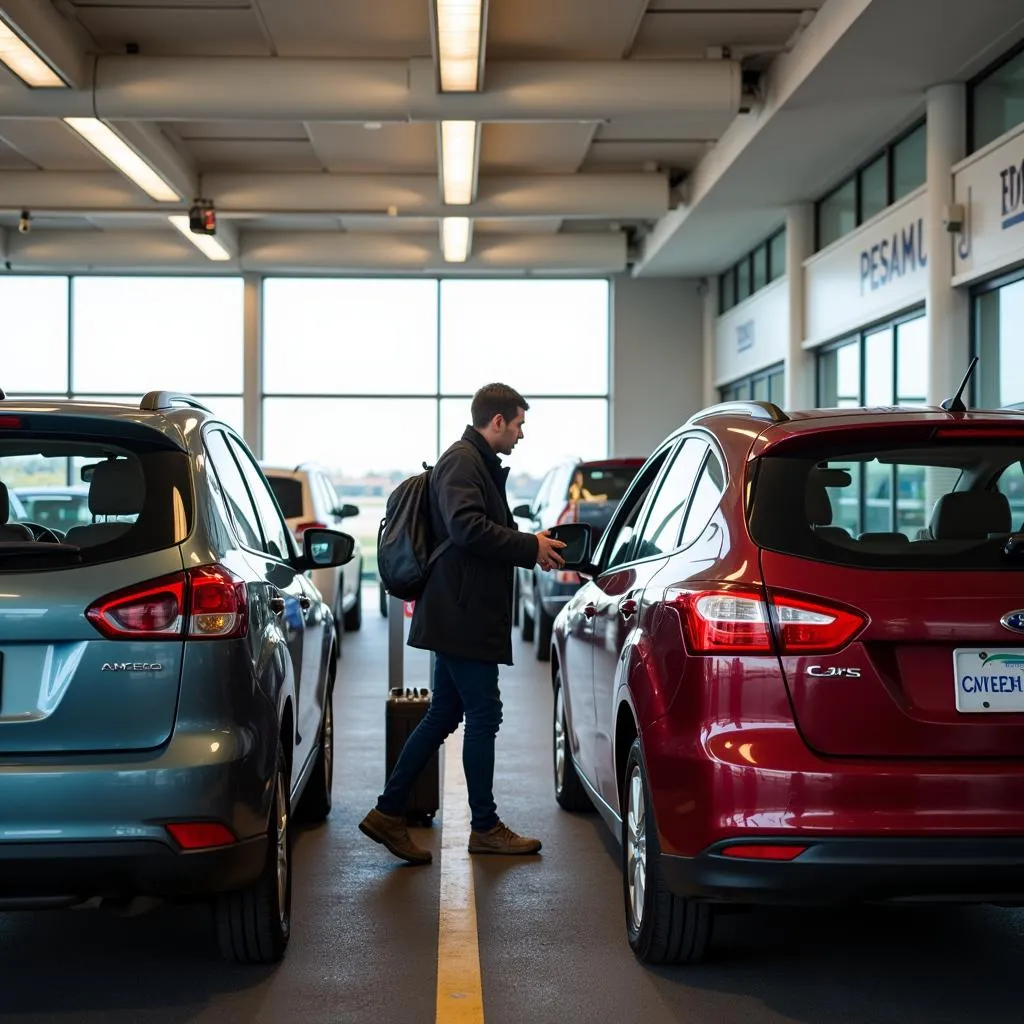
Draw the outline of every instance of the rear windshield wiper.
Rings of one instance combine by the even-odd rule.
[[[0,542],[0,560],[17,559],[34,559],[38,558],[47,559],[58,557],[66,560],[81,561],[81,548],[77,545],[65,543],[51,543],[35,541],[12,541],[10,542]]]

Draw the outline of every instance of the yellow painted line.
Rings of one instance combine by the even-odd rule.
[[[484,1018],[472,863],[467,848],[470,830],[470,816],[462,764],[463,727],[459,727],[445,742],[442,814],[440,899],[436,1007],[436,1024],[483,1024]]]

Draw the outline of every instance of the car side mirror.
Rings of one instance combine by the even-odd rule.
[[[552,538],[562,541],[566,546],[558,552],[564,560],[566,569],[577,569],[589,565],[591,555],[592,539],[592,532],[590,524],[580,523],[558,525],[547,531]]]
[[[360,515],[360,508],[351,504],[345,504],[332,510],[332,516],[339,519],[350,518]]]
[[[348,534],[328,529],[312,528],[303,532],[303,560],[307,568],[327,568],[346,564],[353,558],[355,547],[354,538]]]
[[[532,518],[532,511],[530,505],[526,504],[517,505],[513,510],[513,516],[526,519]]]

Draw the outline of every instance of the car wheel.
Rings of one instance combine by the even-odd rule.
[[[351,632],[355,632],[360,630],[362,622],[362,602],[361,585],[357,585],[356,598],[355,603],[349,611],[344,614],[344,630]],[[362,566],[360,563],[359,572],[359,579],[361,579],[362,571]]]
[[[312,823],[321,823],[326,820],[332,809],[332,800],[334,753],[333,707],[333,680],[326,695],[316,762],[301,799],[298,809],[298,815],[304,821]]]
[[[388,596],[383,584],[384,583],[379,583],[379,609],[382,617],[387,618],[388,616]]]
[[[268,829],[267,855],[263,871],[253,883],[240,890],[220,894],[215,898],[214,912],[217,937],[223,958],[236,963],[272,963],[281,960],[287,947],[290,935],[292,882],[291,875],[292,846],[288,772],[283,747],[279,740]]]
[[[550,660],[550,652],[554,620],[543,608],[538,588],[535,592],[534,601],[535,622],[534,627],[534,641],[537,661],[546,662]]]
[[[655,964],[690,964],[699,962],[707,950],[711,933],[712,911],[710,905],[674,895],[668,887],[661,872],[658,834],[651,810],[650,793],[639,738],[630,749],[624,776],[622,835],[623,888],[628,942],[635,955],[643,962]]]
[[[562,686],[561,671],[557,671],[555,682],[553,726],[553,759],[555,798],[560,807],[569,811],[585,811],[593,809],[593,805],[583,786],[572,758],[569,740],[569,733]]]
[[[534,642],[535,625],[533,616],[530,615],[526,608],[522,603],[522,593],[525,588],[520,588],[520,625],[522,640],[526,643],[530,643]]]

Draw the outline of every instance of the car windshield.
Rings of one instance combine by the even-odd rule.
[[[770,453],[757,460],[752,468],[748,523],[753,540],[766,549],[833,564],[894,569],[1018,569],[1024,566],[1016,545],[1008,545],[1011,534],[1024,530],[1024,435],[982,443],[966,438],[937,439],[922,444],[883,444],[839,449],[830,444],[808,442],[797,452]]]
[[[289,477],[277,476],[267,473],[267,478],[283,514],[286,519],[300,518],[303,514],[303,495],[302,480]]]
[[[568,499],[576,501],[616,501],[620,500],[639,470],[640,466],[628,465],[590,465],[584,464],[578,467],[570,484]]]
[[[0,571],[37,567],[44,557],[47,565],[108,562],[171,547],[185,540],[191,529],[193,507],[188,460],[186,453],[133,440],[48,434],[43,438],[7,431],[0,441],[0,480],[10,492],[23,494],[18,500],[23,512],[8,498],[8,509],[0,509],[0,520],[8,520],[0,529]]]

